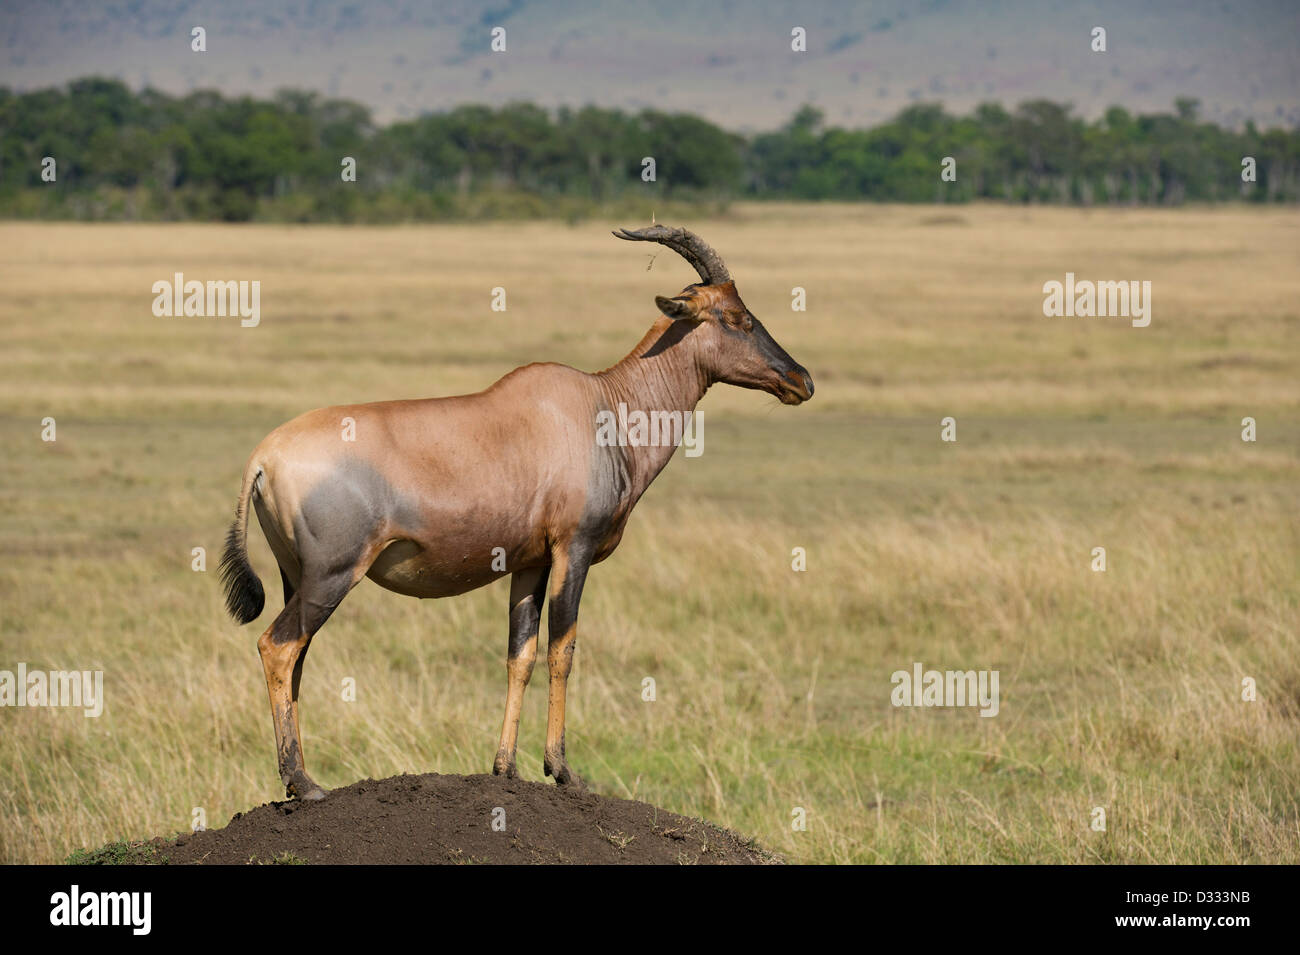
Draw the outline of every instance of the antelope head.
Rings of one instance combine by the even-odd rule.
[[[690,285],[673,297],[655,296],[656,305],[668,319],[687,325],[690,336],[697,336],[696,351],[712,380],[768,392],[787,405],[797,405],[812,397],[814,387],[810,374],[779,345],[741,300],[724,262],[716,251],[687,229],[655,225],[646,229],[617,231],[612,234],[621,239],[658,242],[678,253],[694,267],[703,281]]]

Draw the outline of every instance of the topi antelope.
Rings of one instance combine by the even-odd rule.
[[[589,567],[615,551],[633,507],[673,454],[676,445],[617,446],[595,440],[597,416],[618,407],[688,414],[715,381],[767,391],[789,405],[811,398],[813,381],[745,307],[719,254],[689,231],[659,226],[613,233],[621,239],[659,242],[683,256],[703,279],[672,298],[656,296],[661,316],[626,358],[595,375],[550,362],[519,367],[479,394],[332,407],[306,413],[271,432],[250,455],[221,565],[227,608],[241,624],[254,620],[264,607],[264,590],[248,561],[246,543],[250,501],[281,571],[286,605],[257,642],[270,698],[281,778],[290,797],[320,800],[326,793],[305,771],[298,724],[298,695],[303,664],[310,642],[352,588],[366,576],[391,591],[422,598],[447,597],[483,586],[511,573],[505,716],[492,772],[513,777],[521,702],[535,663],[542,603],[549,593],[549,704],[543,769],[561,785],[582,786],[564,757],[566,688],[575,649],[578,609]],[[354,420],[354,440],[341,441],[343,418]]]

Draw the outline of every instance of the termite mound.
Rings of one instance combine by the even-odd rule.
[[[702,820],[682,816],[641,802],[572,791],[544,783],[487,775],[466,776],[427,774],[364,780],[335,790],[320,802],[272,802],[234,816],[225,827],[152,840],[130,855],[139,861],[180,864],[302,863],[311,864],[771,864],[783,861],[743,837]]]

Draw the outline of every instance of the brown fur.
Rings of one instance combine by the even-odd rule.
[[[729,282],[689,286],[671,299],[655,299],[664,314],[621,362],[595,375],[551,363],[522,366],[482,392],[463,396],[330,407],[309,412],[270,432],[248,460],[228,561],[239,568],[250,500],[293,596],[259,642],[276,730],[281,775],[290,794],[312,799],[324,794],[303,769],[297,721],[297,678],[311,638],[350,589],[365,576],[391,591],[419,597],[451,597],[513,573],[507,705],[494,772],[513,774],[519,712],[536,655],[537,624],[547,576],[550,584],[550,697],[545,766],[560,784],[579,782],[564,761],[565,691],[575,649],[577,608],[588,568],[614,552],[633,507],[676,450],[670,445],[596,450],[596,414],[624,403],[629,409],[690,412],[715,381],[765,390],[792,405],[811,397],[811,377],[768,336]],[[235,575],[231,612],[252,601]],[[344,440],[345,419],[354,421],[355,440]]]

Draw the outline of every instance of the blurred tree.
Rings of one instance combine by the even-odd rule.
[[[544,209],[655,196],[688,200],[733,197],[960,202],[976,198],[1050,202],[1169,203],[1245,198],[1257,202],[1300,200],[1300,130],[1231,130],[1201,121],[1199,100],[1180,96],[1169,113],[1135,115],[1116,105],[1092,123],[1075,117],[1069,104],[1033,99],[1010,111],[996,103],[980,103],[968,116],[952,116],[937,103],[916,103],[872,129],[831,128],[818,108],[804,104],[778,129],[743,138],[697,116],[646,109],[636,114],[596,106],[550,111],[519,101],[496,108],[473,104],[380,127],[362,104],[289,89],[269,99],[229,98],[210,90],[174,97],[148,88],[135,94],[119,81],[93,77],[22,94],[0,87],[0,212],[74,216],[110,207],[134,217],[248,219],[259,215],[300,220],[452,215],[461,210]],[[51,189],[39,177],[44,155],[58,159],[59,188]],[[341,188],[341,161],[346,155],[358,160],[358,181]],[[940,181],[940,162],[949,155],[957,161],[957,181]],[[1241,182],[1241,161],[1248,155],[1256,160],[1256,182]],[[127,202],[85,202],[107,191],[129,194]],[[641,181],[642,158],[656,161],[656,182]]]

